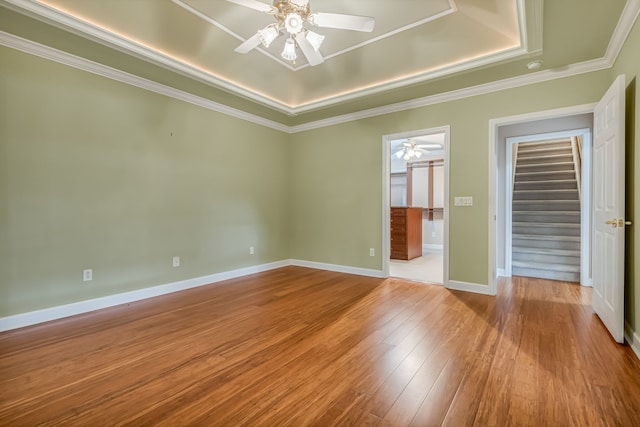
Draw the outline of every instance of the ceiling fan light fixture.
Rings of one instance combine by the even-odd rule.
[[[314,32],[309,30],[307,30],[306,37],[307,41],[311,44],[315,51],[319,50],[325,38],[325,36]]]
[[[286,17],[284,22],[286,30],[290,34],[298,34],[303,28],[303,18],[297,13],[289,13]]]
[[[283,50],[281,54],[282,58],[289,61],[294,61],[297,57],[294,40],[292,38],[288,38],[285,43]]]
[[[274,26],[270,25],[258,31],[258,34],[260,41],[265,48],[268,48],[275,38],[277,38],[279,34],[278,30]]]

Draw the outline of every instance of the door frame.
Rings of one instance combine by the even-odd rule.
[[[503,196],[505,201],[504,219],[505,253],[504,275],[511,278],[512,272],[512,204],[513,173],[514,169],[513,160],[513,145],[523,142],[542,142],[579,136],[583,137],[582,144],[582,151],[580,189],[580,269],[580,283],[584,286],[591,286],[592,282],[591,271],[591,242],[590,238],[591,210],[591,165],[592,131],[588,128],[576,129],[506,138],[505,175],[505,191]]]
[[[593,113],[597,103],[580,105],[502,117],[489,120],[489,169],[488,204],[489,208],[488,217],[488,248],[489,294],[496,295],[498,273],[504,275],[504,268],[499,270],[497,252],[498,233],[502,228],[497,228],[497,216],[499,209],[498,204],[502,197],[498,187],[498,169],[500,165],[499,152],[499,128],[503,126],[550,119]]]
[[[386,135],[382,136],[382,235],[383,239],[382,244],[382,249],[383,267],[382,276],[385,278],[389,277],[390,263],[390,210],[391,206],[390,195],[390,163],[391,159],[390,146],[390,142],[394,140],[436,134],[444,133],[444,145],[443,149],[444,167],[444,199],[443,226],[444,230],[443,245],[443,285],[449,288],[449,176],[450,134],[450,125]]]

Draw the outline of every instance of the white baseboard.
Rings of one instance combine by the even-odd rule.
[[[291,265],[378,278],[384,278],[384,272],[380,270],[369,269],[294,259],[280,261],[238,269],[151,287],[123,293],[68,304],[0,318],[0,332],[28,326],[128,303],[210,284]],[[465,291],[490,295],[489,286],[479,284],[455,281],[449,281],[445,284],[448,289]],[[636,345],[640,343],[640,339],[634,334]],[[638,355],[637,348],[632,346]]]
[[[451,290],[457,290],[471,292],[475,293],[488,295],[492,295],[491,291],[489,286],[480,284],[450,280],[445,283],[445,287]]]
[[[382,270],[377,270],[331,264],[309,261],[293,259],[294,260],[290,260],[290,265],[319,269],[337,272],[381,278],[385,278]]]
[[[136,301],[218,282],[291,265],[289,260],[253,266],[229,271],[146,288],[128,292],[78,302],[0,318],[0,332],[32,325],[71,316]]]
[[[498,268],[497,270],[496,268],[496,273],[498,277],[508,277],[507,272],[506,274],[506,269],[502,268]]]
[[[291,265],[380,278],[384,277],[382,271],[299,260],[284,260],[276,262],[248,267],[170,283],[78,302],[0,318],[0,332],[20,328],[67,317],[141,300],[227,280]]]
[[[634,331],[629,323],[625,322],[625,338],[628,343],[638,359],[640,359],[640,336]]]

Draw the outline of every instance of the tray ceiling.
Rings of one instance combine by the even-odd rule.
[[[314,67],[308,65],[302,54],[294,63],[283,60],[279,54],[284,37],[268,49],[260,47],[246,54],[235,53],[233,48],[275,20],[270,15],[223,0],[123,0],[96,1],[78,0],[8,0],[13,4],[23,7],[89,36],[129,49],[133,48],[149,60],[171,65],[198,78],[289,114],[295,114],[459,71],[531,53],[525,42],[526,28],[520,27],[525,21],[523,1],[505,0],[482,1],[474,0],[431,0],[427,2],[411,0],[367,0],[346,2],[339,0],[310,0],[311,11],[371,16],[377,21],[372,33],[323,28],[313,29],[326,37],[321,49],[326,62]]]
[[[326,37],[320,50],[326,61],[316,66],[309,66],[301,53],[295,63],[282,60],[276,41],[268,50],[261,46],[246,54],[234,53],[235,47],[275,20],[270,15],[223,0],[0,0],[0,5],[81,38],[86,44],[5,15],[2,30],[177,89],[267,118],[292,125],[435,95],[538,72],[527,69],[526,64],[537,59],[545,61],[540,71],[548,73],[582,64],[591,64],[613,54],[626,36],[622,27],[629,28],[638,12],[638,0],[565,0],[561,2],[538,0],[353,0],[310,0],[311,11],[370,16],[376,20],[374,31],[369,33],[323,28],[311,28]],[[127,60],[91,46],[95,41],[135,60]],[[269,6],[270,0],[259,0]]]

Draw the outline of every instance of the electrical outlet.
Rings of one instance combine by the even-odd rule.
[[[249,248],[249,254],[253,255],[254,253],[255,255],[255,249],[253,246]]]
[[[92,281],[92,269],[86,269],[84,270],[83,271],[83,281]]]
[[[371,256],[371,257],[375,256],[375,248],[370,248],[369,251],[369,256]]]
[[[172,263],[173,267],[179,267],[180,265],[180,257],[178,256],[174,256],[173,259]]]

